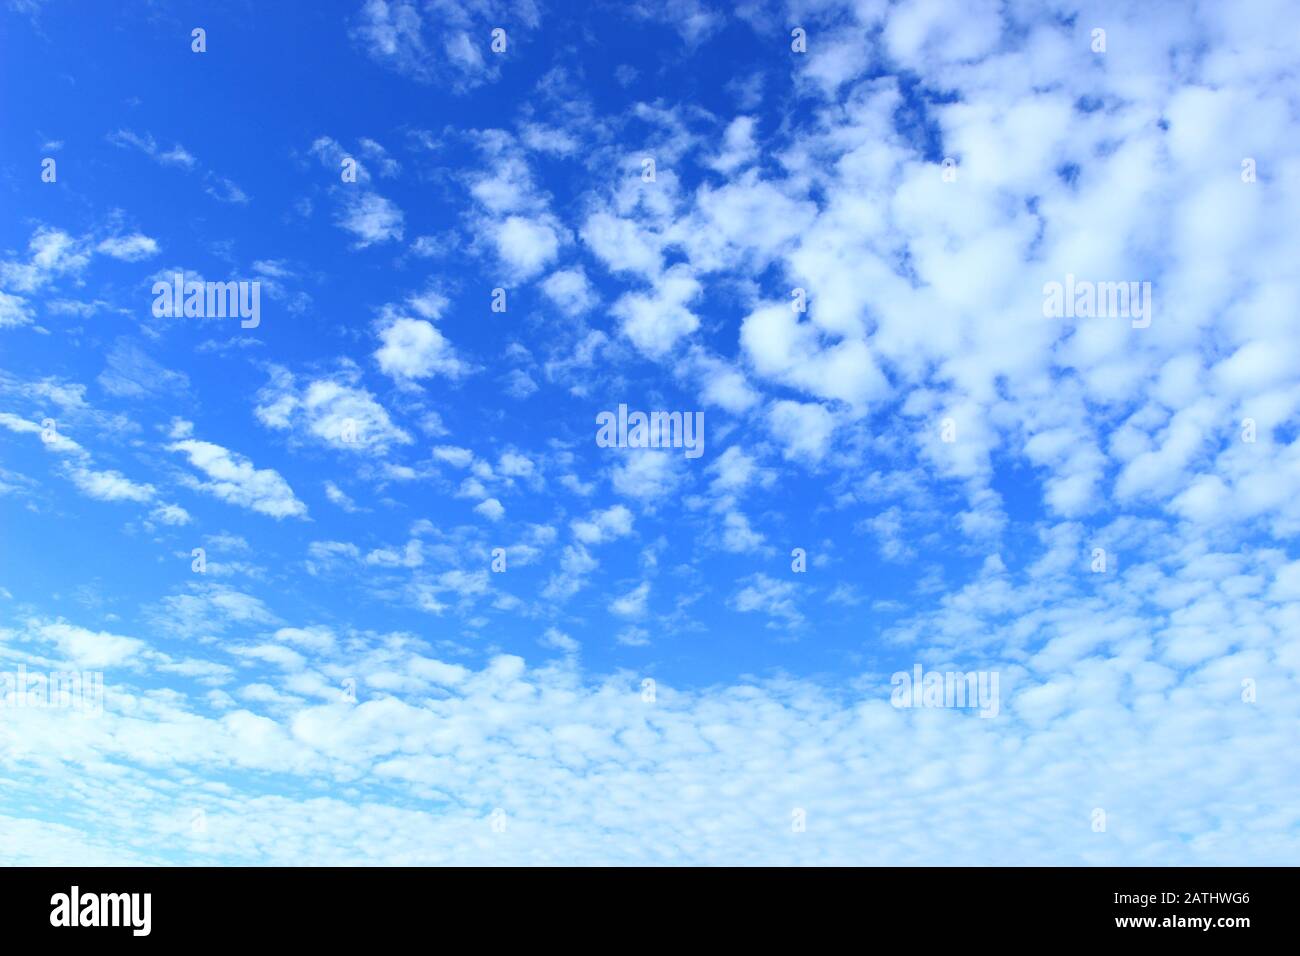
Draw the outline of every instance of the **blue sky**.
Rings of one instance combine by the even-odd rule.
[[[24,704],[11,695],[0,713],[0,829],[13,861],[35,863],[1292,863],[1298,838],[1300,403],[1296,39],[1274,28],[1285,6],[963,3],[553,5],[399,0],[300,5],[143,3],[124,13],[94,4],[7,0],[0,49],[0,670],[103,673],[102,711]],[[704,415],[704,453],[598,446],[595,416],[619,408]],[[998,711],[892,705],[893,674],[915,668],[998,676]],[[153,285],[180,272],[189,281],[258,284],[259,320],[155,314]],[[1045,315],[1045,284],[1067,278],[1149,288],[1150,325],[1116,314]]]

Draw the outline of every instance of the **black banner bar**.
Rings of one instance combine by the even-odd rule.
[[[746,935],[843,932],[858,938],[889,932],[969,940],[1123,941],[1224,946],[1290,937],[1295,929],[1294,870],[1249,868],[971,869],[945,868],[887,869],[410,869],[284,868],[222,869],[35,868],[0,870],[0,912],[7,942],[49,941],[75,934],[77,942],[104,940],[221,943],[276,941],[330,945],[369,944],[442,926],[446,931],[488,928],[492,934],[532,933],[533,945],[563,924],[567,933],[619,924],[649,940],[668,928],[703,927]]]

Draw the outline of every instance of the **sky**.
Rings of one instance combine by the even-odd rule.
[[[594,4],[357,0],[297,4],[2,0],[0,59],[0,859],[14,864],[1077,865],[1295,864],[1300,852],[1300,44],[1287,4],[990,2],[975,0]],[[691,422],[692,434],[638,430],[602,436],[597,422],[621,409]],[[48,693],[49,674],[78,676],[77,691]],[[941,685],[968,674],[975,701]]]

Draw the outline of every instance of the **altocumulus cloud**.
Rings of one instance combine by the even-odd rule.
[[[147,130],[121,108],[72,108],[48,150],[59,176],[15,183],[0,231],[0,522],[0,667],[103,672],[103,712],[14,706],[0,710],[0,834],[15,863],[1118,863],[1291,863],[1298,853],[1294,729],[1300,716],[1300,349],[1295,335],[1300,43],[1268,0],[1169,10],[1087,6],[1068,18],[1029,2],[776,5],[739,11],[701,0],[653,11],[424,0],[363,0],[335,18],[259,9],[255,28],[336,51],[338,74],[365,91],[364,108],[316,99],[302,63],[271,63],[256,101],[180,77],[155,93]],[[150,316],[150,282],[179,271],[193,281],[262,283],[261,325]],[[131,37],[93,50],[103,103],[128,103],[142,50],[155,59],[176,38],[148,17],[87,10],[87,35]],[[704,416],[704,452],[598,445],[596,417],[620,406]],[[895,707],[893,677],[916,669],[998,676],[996,715],[958,707]],[[13,19],[15,63],[39,90],[90,81],[79,39]],[[198,95],[238,101],[198,157],[185,119]],[[215,10],[209,28],[237,63],[246,26]],[[16,125],[44,131],[49,107],[40,94],[13,105]],[[1142,323],[1105,304],[1131,287],[1150,290]],[[1085,308],[1053,308],[1065,288],[1101,290]],[[600,38],[632,30],[639,40],[611,59]],[[701,98],[700,76],[731,78]]]

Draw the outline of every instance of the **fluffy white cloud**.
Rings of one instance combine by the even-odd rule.
[[[741,116],[732,121],[725,131],[723,147],[720,153],[710,161],[710,165],[720,173],[729,174],[738,168],[753,161],[757,155],[757,148],[754,137],[755,118],[750,116]]]
[[[701,286],[686,267],[674,266],[668,270],[649,293],[626,293],[616,302],[610,312],[622,321],[622,331],[638,349],[650,357],[659,358],[670,352],[679,339],[689,335],[699,327],[699,319],[687,306],[701,292]]]
[[[378,331],[381,346],[375,353],[375,358],[382,371],[399,381],[421,379],[439,375],[456,378],[468,373],[469,368],[458,356],[453,346],[433,323],[426,320],[391,314],[381,321]]]
[[[580,267],[555,271],[541,283],[541,289],[564,313],[571,315],[580,315],[590,310],[598,300],[584,271]]]
[[[779,581],[761,572],[750,577],[747,584],[737,592],[732,602],[736,610],[742,612],[759,612],[770,617],[769,627],[799,627],[805,620],[796,605],[795,596],[798,592],[796,585],[789,581]]]
[[[92,498],[105,501],[124,501],[147,502],[155,496],[155,488],[151,485],[133,482],[119,472],[111,470],[95,470],[81,466],[74,466],[68,469],[68,476],[84,494]]]
[[[642,582],[641,584],[611,602],[609,608],[610,612],[621,617],[636,618],[643,617],[646,612],[650,588],[650,582]]]
[[[541,219],[513,215],[507,217],[493,228],[493,239],[498,255],[518,279],[527,279],[536,275],[556,258],[560,244],[560,237],[554,225]]]
[[[584,544],[595,545],[631,534],[633,523],[633,516],[630,510],[620,504],[607,509],[594,511],[585,519],[573,521],[571,527],[575,538]]]
[[[346,369],[335,377],[313,379],[300,386],[295,376],[283,368],[273,367],[271,380],[258,394],[254,412],[258,420],[267,427],[279,430],[289,430],[344,451],[386,453],[391,446],[412,444],[414,440],[410,434],[393,423],[387,411],[369,391],[357,384],[358,376],[354,370]]]
[[[538,8],[530,2],[515,4],[490,0],[470,5],[441,0],[418,3],[413,0],[365,0],[353,22],[352,37],[368,55],[378,63],[421,83],[444,85],[457,92],[464,92],[496,79],[501,74],[497,56],[485,55],[485,44],[493,29],[503,23],[510,24],[512,35],[536,28],[540,21]]]
[[[639,450],[630,450],[620,464],[615,467],[612,478],[613,487],[621,494],[649,502],[665,497],[677,487],[681,479],[677,456],[665,451]]]
[[[819,404],[783,400],[772,403],[768,413],[768,421],[772,434],[783,444],[786,458],[816,463],[825,457],[830,447],[835,425],[833,417],[827,409]]]
[[[729,512],[724,519],[722,545],[725,550],[738,553],[749,553],[761,550],[766,538],[760,533],[753,529],[747,517],[739,512]]]
[[[41,638],[54,644],[61,656],[78,667],[96,669],[119,667],[134,662],[147,646],[144,641],[107,632],[94,632],[75,625],[61,622],[39,626],[37,632]]]
[[[97,247],[98,251],[116,259],[131,262],[139,261],[156,255],[160,250],[157,241],[138,232],[127,236],[111,237],[100,242]]]
[[[499,500],[493,497],[485,499],[475,506],[474,511],[494,522],[500,521],[504,517],[505,511],[504,507]]]
[[[404,232],[404,215],[401,209],[390,200],[374,192],[363,192],[354,196],[349,193],[337,215],[338,224],[357,238],[355,248],[364,248],[379,243],[402,239]]]
[[[25,298],[0,291],[0,328],[12,328],[32,323],[33,314]]]
[[[272,469],[258,469],[246,458],[219,445],[194,439],[186,439],[168,444],[168,449],[185,455],[193,467],[207,477],[206,481],[190,477],[186,482],[189,486],[210,494],[224,501],[279,519],[286,517],[306,517],[307,509],[278,472]]]
[[[77,239],[62,230],[41,226],[35,230],[28,244],[28,257],[26,261],[12,260],[0,262],[0,283],[15,292],[26,293],[37,291],[61,276],[81,273],[89,264],[91,256],[86,239]]]
[[[876,365],[866,342],[846,339],[833,344],[819,342],[818,332],[812,323],[802,322],[789,304],[771,304],[754,311],[745,319],[741,329],[741,342],[756,372],[781,383],[798,387],[808,394],[827,399],[837,399],[854,406],[861,406],[871,399],[884,396],[888,390],[888,384]]]

